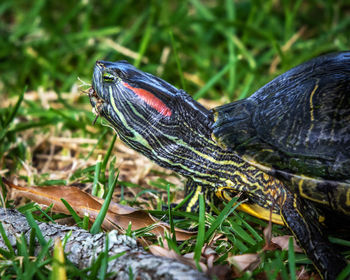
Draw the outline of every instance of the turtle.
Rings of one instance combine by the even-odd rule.
[[[192,98],[189,94],[158,77],[140,70],[125,61],[112,62],[100,60],[94,66],[92,84],[89,94],[91,104],[96,114],[107,120],[123,142],[159,165],[183,175],[187,180],[185,187],[185,195],[190,195],[190,199],[182,206],[185,211],[198,211],[198,198],[201,193],[207,202],[228,201],[239,194],[244,201],[239,208],[259,218],[287,226],[312,262],[323,279],[335,279],[348,263],[338,250],[328,241],[328,229],[342,229],[350,219],[350,52],[338,52],[317,57],[295,67],[277,77],[245,99],[226,104],[209,110]]]

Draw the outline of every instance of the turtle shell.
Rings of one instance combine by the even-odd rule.
[[[298,66],[279,76],[253,94],[249,98],[214,108],[215,120],[213,127],[213,136],[216,141],[227,149],[234,150],[244,159],[259,166],[269,173],[277,173],[285,179],[290,180],[298,178],[304,182],[313,180],[335,182],[327,185],[334,189],[342,184],[345,192],[349,188],[350,180],[350,52],[342,52],[319,57]]]

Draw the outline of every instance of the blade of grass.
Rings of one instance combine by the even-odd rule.
[[[124,252],[121,252],[115,255],[111,256],[110,255],[108,261],[111,261],[120,257],[124,255],[125,253],[126,255],[126,251],[122,251]]]
[[[139,54],[137,59],[136,59],[134,63],[135,67],[140,67],[141,62],[142,58],[145,53],[147,48],[150,41],[152,30],[152,25],[154,20],[155,8],[153,0],[150,6],[150,12],[149,19],[146,26],[140,46],[138,53]]]
[[[11,244],[7,236],[4,228],[2,222],[0,222],[0,233],[3,240],[5,244],[12,256],[16,255],[15,254],[15,253]]]
[[[246,242],[250,244],[248,245],[255,246],[257,242],[238,224],[233,221],[231,221],[230,224],[233,232],[242,239]]]
[[[116,133],[113,137],[106,154],[103,160],[101,167],[101,172],[103,176],[105,173],[105,172],[107,165],[109,159],[113,149],[115,143],[117,138],[117,134]]]
[[[39,22],[35,19],[39,17],[39,13],[40,13],[44,6],[45,2],[44,0],[39,0],[34,3],[34,4],[28,12],[27,10],[26,17],[22,18],[22,20],[14,31],[15,32],[11,32],[11,36],[10,37],[11,41],[15,42],[16,41],[22,36],[25,34],[29,34],[33,32],[37,27],[39,23]]]
[[[0,248],[0,253],[2,260],[3,258],[10,259],[14,257],[14,255],[8,251],[4,249]]]
[[[41,246],[43,247],[48,244],[47,243],[45,239],[42,234],[41,230],[40,229],[35,221],[35,220],[31,212],[30,211],[26,211],[25,214],[27,221],[31,228],[35,229],[35,233]]]
[[[108,192],[106,198],[96,219],[90,230],[90,231],[92,234],[96,234],[99,232],[104,219],[107,213],[109,205],[111,201],[114,190],[118,180],[119,173],[118,173],[115,178],[114,181],[111,186],[109,186]]]
[[[11,111],[6,119],[4,120],[2,132],[1,130],[0,135],[0,143],[6,135],[8,131],[10,123],[12,122],[17,114],[24,97],[24,93],[27,89],[27,87],[25,87],[19,96],[17,101],[15,105]]]
[[[344,280],[349,279],[350,275],[350,264],[348,264],[344,270],[337,276],[337,280]]]
[[[107,27],[101,28],[97,30],[92,30],[81,32],[71,33],[67,34],[65,38],[69,41],[79,41],[83,39],[84,39],[94,38],[95,39],[99,37],[104,37],[118,34],[121,32],[121,28],[118,26],[113,26],[111,27]]]
[[[349,241],[342,239],[334,237],[329,237],[329,239],[332,243],[341,245],[342,246],[350,247],[350,241]]]
[[[101,162],[102,156],[100,155],[98,155],[97,161],[95,167],[94,179],[92,189],[92,195],[100,197],[99,194],[100,194],[99,177],[100,179],[101,168],[102,160]]]
[[[173,240],[171,236],[167,236],[164,238],[166,238],[169,250],[173,250],[174,251],[178,254],[180,255],[181,253],[178,247],[177,242]],[[150,231],[153,227],[151,226],[147,228],[150,228],[145,230]]]
[[[39,219],[42,220],[42,217],[45,216],[51,223],[56,224],[56,223],[52,217],[50,217],[47,213],[47,211],[43,211],[39,205],[35,205],[34,207],[43,214],[41,215],[40,215]],[[49,212],[53,206],[53,204],[51,204],[48,208]]]
[[[28,268],[29,261],[29,257],[26,240],[24,235],[22,233],[17,240],[16,244],[17,250],[17,254],[22,257],[24,269],[24,273],[28,273],[28,270],[25,268]]]
[[[293,242],[293,238],[291,237],[290,236],[288,247],[288,261],[290,274],[290,278],[291,280],[295,280],[296,278],[296,274],[295,259],[294,246]]]
[[[242,223],[250,232],[258,242],[263,241],[263,238],[256,232],[252,226],[248,223],[236,212],[234,214]]]
[[[105,248],[103,254],[103,256],[101,260],[101,264],[99,272],[99,279],[106,279],[108,264],[109,258],[108,258],[109,240],[108,234],[106,234],[105,237]]]
[[[197,269],[202,272],[199,262],[200,264],[200,259],[205,240],[205,206],[203,194],[200,194],[198,198],[199,200],[199,216],[198,227],[198,231],[195,248],[194,253],[194,259],[196,263]]]
[[[250,73],[246,76],[243,89],[239,95],[237,100],[240,100],[245,98],[248,97],[249,91],[253,83],[255,76],[255,75]]]
[[[257,66],[257,64],[253,56],[250,52],[246,47],[242,41],[235,35],[233,34],[231,37],[231,38],[243,56],[246,58],[249,65],[251,69],[251,70],[255,70]]]
[[[176,243],[176,235],[174,223],[172,211],[171,207],[170,194],[170,185],[167,185],[167,189],[168,205],[168,209],[169,221],[172,240],[175,245]]]
[[[229,80],[227,89],[229,96],[229,100],[232,100],[234,95],[235,84],[236,74],[236,62],[235,47],[232,40],[231,39],[231,35],[235,33],[235,29],[232,27],[228,27],[226,32],[228,52],[229,56],[230,67],[229,72]],[[225,5],[226,3],[227,20],[233,22],[235,19],[235,2],[230,0],[226,0]]]
[[[81,224],[82,226],[82,220],[79,216],[75,211],[65,199],[61,198],[62,203],[63,203],[68,210],[72,216],[72,217],[76,223],[76,224],[80,226]]]
[[[200,98],[212,87],[228,72],[231,66],[231,63],[227,63],[224,68],[211,78],[202,88],[193,95],[193,98],[196,100]]]
[[[282,279],[287,280],[289,280],[289,276],[284,261],[286,259],[287,251],[285,250],[281,250],[283,251],[275,251],[275,258],[276,260],[279,264],[280,269],[280,273],[282,277]]]
[[[69,239],[72,235],[72,231],[68,231],[70,232],[67,232],[62,240],[63,244],[64,249]],[[68,259],[67,261],[69,261]]]
[[[221,212],[217,217],[210,227],[207,231],[205,236],[205,240],[208,241],[211,236],[214,232],[232,212],[236,209],[239,204],[232,206],[236,203],[237,203],[238,198],[234,198],[229,201]]]
[[[27,87],[25,87],[19,96],[17,101],[11,112],[9,116],[6,120],[4,126],[6,127],[11,123],[18,112],[19,109],[24,97],[24,94],[27,89]]]
[[[97,275],[98,275],[101,265],[102,257],[103,259],[104,252],[101,252],[97,257],[89,268],[89,279],[98,279]]]
[[[95,150],[98,145],[99,145],[106,134],[107,134],[108,130],[106,128],[106,131],[105,129],[99,137],[96,144],[93,146],[91,150],[85,158],[86,161],[90,158],[92,154]]]
[[[199,14],[205,19],[209,21],[215,20],[215,17],[206,5],[204,5],[201,1],[197,0],[192,0],[190,1],[196,9]]]
[[[174,211],[181,209],[184,204],[186,204],[187,201],[193,196],[194,190],[192,191],[178,204],[173,208],[173,212]]]
[[[32,228],[30,233],[29,242],[29,249],[28,251],[30,256],[34,256],[35,250],[36,241],[35,238],[36,235],[35,230],[36,229]]]
[[[89,226],[89,215],[87,214],[85,214],[83,218],[82,227],[84,230],[88,230]]]
[[[186,84],[183,73],[180,61],[177,50],[176,43],[174,39],[173,33],[170,29],[169,32],[169,34],[171,41],[172,48],[174,53],[174,57],[176,62],[177,68],[181,83],[182,89],[186,91]]]
[[[64,250],[63,249],[61,240],[58,237],[55,241],[55,245],[53,250],[52,269],[50,280],[55,280],[59,279],[62,280],[66,280],[67,276],[65,264]],[[100,278],[103,279],[105,278]]]

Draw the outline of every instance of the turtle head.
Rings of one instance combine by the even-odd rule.
[[[213,121],[212,113],[190,97],[187,93],[177,88],[157,77],[139,70],[125,61],[111,62],[97,61],[94,70],[92,86],[93,90],[89,100],[99,115],[107,119],[119,135],[121,139],[134,149],[155,161],[162,166],[171,167],[166,164],[172,154],[183,152],[188,148],[193,148],[197,139],[210,138],[210,128]]]

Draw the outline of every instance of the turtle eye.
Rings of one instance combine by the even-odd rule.
[[[109,83],[114,82],[115,80],[115,76],[113,74],[106,72],[104,73],[103,74],[103,81]]]

